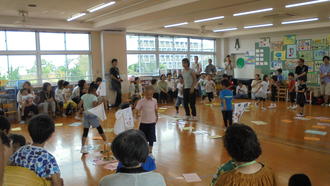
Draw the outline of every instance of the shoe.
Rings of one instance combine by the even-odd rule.
[[[77,120],[81,120],[82,119],[78,116],[75,116],[76,121]]]
[[[305,116],[301,113],[299,113],[295,116],[299,117],[303,117]]]
[[[192,119],[193,121],[197,121],[198,120],[197,116],[193,116]]]
[[[80,152],[84,154],[87,154],[88,152],[87,146],[83,146],[82,145],[81,150]]]
[[[263,110],[268,110],[264,107],[260,108]]]
[[[20,124],[25,124],[25,120],[24,122],[23,120],[18,123]]]
[[[269,107],[267,108],[271,109],[275,108],[274,105],[267,106]]]
[[[185,115],[184,120],[190,120],[191,118],[191,116],[186,116]]]
[[[293,110],[297,108],[297,105],[295,105],[290,108]]]
[[[286,108],[289,110],[291,110],[293,108],[290,106]]]

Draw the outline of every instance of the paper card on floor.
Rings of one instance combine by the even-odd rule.
[[[257,125],[267,125],[267,123],[263,121],[250,121],[253,123]]]
[[[63,126],[63,123],[57,123],[56,122],[55,127],[59,127]]]
[[[280,120],[284,123],[292,123],[294,121],[290,120]]]
[[[314,137],[304,137],[304,140],[316,141],[320,141],[320,138]]]
[[[304,121],[310,120],[310,119],[303,117],[295,117],[296,120],[306,120]]]
[[[18,128],[11,128],[11,131],[21,131],[23,129],[20,127],[16,127]]]
[[[321,129],[326,129],[326,126],[323,126],[315,125],[313,126],[312,127],[312,128]]]
[[[162,110],[158,109],[158,112],[161,113],[165,112],[167,110]]]
[[[203,130],[198,130],[196,131],[192,132],[195,134],[208,134],[208,132]]]
[[[184,127],[183,130],[193,130],[195,128],[193,127]]]
[[[305,130],[305,133],[313,134],[318,135],[322,135],[323,136],[327,134],[327,132],[315,130]]]
[[[196,174],[198,173],[191,173],[187,174],[183,174],[183,176],[187,183],[188,182],[189,183],[194,182],[198,182],[202,181],[201,178]]]
[[[157,109],[161,110],[167,110],[169,108],[163,107],[161,107]]]
[[[88,112],[95,115],[102,121],[106,120],[107,119],[104,108],[104,104],[103,103],[93,108],[88,110]]]
[[[214,106],[220,106],[220,103],[213,103]]]
[[[322,126],[329,126],[330,128],[330,123],[317,123],[317,125]]]
[[[117,169],[117,167],[119,163],[120,162],[113,162],[115,163],[110,163],[104,166],[105,169],[112,170],[112,171]]]
[[[69,125],[69,126],[74,127],[80,126],[82,123],[80,122],[75,122],[70,124]]]
[[[205,104],[205,106],[211,106],[213,104]]]
[[[105,132],[113,132],[115,130],[112,128],[106,128],[102,130]]]
[[[212,135],[214,136],[209,136],[210,139],[217,139],[223,137],[219,135]]]
[[[324,117],[320,116],[322,117],[314,117],[314,119],[321,120],[329,120],[330,118],[328,117]]]
[[[94,137],[93,136],[93,140],[102,140],[102,137],[98,136]]]

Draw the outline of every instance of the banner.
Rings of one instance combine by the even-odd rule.
[[[243,114],[247,108],[252,103],[248,102],[244,102],[242,103],[238,103],[234,104],[233,120],[233,123],[239,123],[240,120]]]

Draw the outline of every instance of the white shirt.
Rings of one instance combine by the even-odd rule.
[[[99,181],[99,186],[165,186],[166,184],[164,179],[162,175],[158,173],[152,172],[145,172],[143,173],[117,173],[108,175],[102,178],[100,182]]]
[[[205,90],[205,79],[199,79],[198,83],[196,85],[196,90],[199,84],[200,88],[201,86],[201,90]]]
[[[213,80],[206,80],[204,81],[205,85],[205,89],[207,93],[210,93],[215,91],[215,82],[214,84]]]
[[[59,102],[64,102],[64,100],[63,89],[56,88],[55,93],[55,100]]]
[[[201,64],[199,63],[194,63],[196,62],[192,63],[192,67],[191,67],[195,72],[196,74],[200,74],[201,70],[202,72],[201,68]]]
[[[225,71],[228,76],[233,76],[234,74],[234,68],[232,63],[229,64],[227,61],[225,64]]]
[[[256,93],[256,92],[258,89],[260,85],[259,83],[258,85],[256,84],[262,80],[253,80],[251,84],[252,90],[251,89],[252,93]]]
[[[260,85],[261,86],[258,92],[257,93],[258,97],[264,97],[264,99],[267,95],[268,87],[269,87],[269,83],[265,81],[262,81]]]
[[[168,85],[168,90],[174,90],[175,88],[175,80],[173,79],[169,80],[171,81],[167,80],[166,81]]]
[[[178,93],[178,97],[183,98],[183,89],[184,85],[183,84],[179,82],[177,85]]]
[[[80,97],[80,87],[78,86],[77,86],[73,89],[72,93],[71,98],[72,99],[76,97]]]
[[[244,85],[241,86],[243,87],[237,86],[236,90],[236,94],[245,95],[249,94],[248,93],[248,90],[246,86]]]
[[[62,92],[64,96],[64,97],[67,101],[71,99],[71,95],[72,93],[70,88],[64,88],[62,91]]]

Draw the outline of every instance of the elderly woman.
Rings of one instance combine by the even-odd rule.
[[[120,133],[114,140],[111,146],[111,149],[116,159],[118,159],[122,164],[124,166],[118,169],[116,174],[109,175],[102,178],[99,184],[101,186],[127,186],[131,185],[140,186],[165,186],[166,184],[163,177],[158,173],[152,172],[148,172],[143,169],[142,165],[146,160],[148,156],[149,150],[148,145],[143,133],[137,130],[132,129],[127,131]]]
[[[29,81],[25,81],[22,86],[22,88],[17,94],[18,112],[18,121],[21,123],[25,123],[26,117],[29,112],[33,112],[34,114],[38,114],[38,110],[36,104],[34,103],[35,95],[33,88],[30,82]],[[33,100],[32,102],[28,103],[26,98],[29,98]],[[26,95],[22,95],[22,92],[26,92],[28,94]],[[25,91],[22,90],[27,90]],[[22,116],[23,114],[23,118]]]
[[[249,126],[242,124],[234,124],[227,128],[224,138],[224,143],[225,149],[232,158],[233,159],[219,167],[216,174],[212,180],[211,186],[233,186],[231,185],[240,186],[251,186],[249,185],[258,186],[272,186],[276,185],[273,173],[266,165],[257,161],[257,159],[261,154],[262,151],[257,137],[254,131]]]

